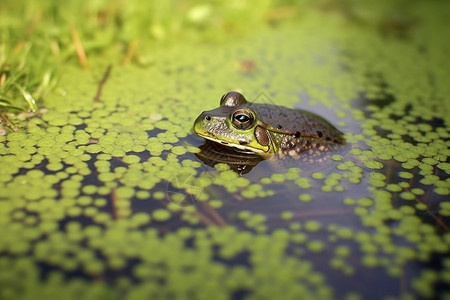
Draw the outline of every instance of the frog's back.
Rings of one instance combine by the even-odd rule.
[[[264,124],[263,126],[269,130],[275,132],[293,135],[297,138],[302,137],[308,137],[327,141],[338,144],[344,144],[345,142],[341,132],[328,122],[319,116],[303,110],[297,109],[291,109],[281,106],[267,104],[251,103],[250,105],[251,109],[255,112],[259,120]]]

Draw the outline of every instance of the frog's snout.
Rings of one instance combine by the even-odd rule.
[[[197,133],[204,132],[205,130],[205,122],[211,121],[212,119],[212,117],[205,111],[198,116],[194,123],[194,131]]]
[[[212,118],[210,114],[209,115],[207,111],[205,111],[201,113],[197,118],[195,122],[195,124],[205,123],[204,122],[206,121],[207,122],[212,120]]]
[[[203,111],[197,119],[197,121],[205,120],[207,121],[211,121],[212,118],[211,117],[208,113],[207,111]]]

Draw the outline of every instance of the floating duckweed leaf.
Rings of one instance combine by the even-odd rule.
[[[180,146],[176,146],[171,149],[172,153],[173,153],[177,155],[182,155],[186,153],[186,149],[184,147]]]
[[[86,147],[86,151],[90,153],[98,153],[102,151],[102,147],[100,145],[96,144],[91,144]]]
[[[423,211],[426,211],[428,208],[426,204],[422,203],[418,203],[415,205],[416,209]]]
[[[214,199],[216,200],[211,200],[208,202],[210,206],[217,209],[218,208],[222,207],[223,203],[221,200],[220,200]]]
[[[371,169],[382,169],[384,167],[383,164],[377,161],[371,160],[365,160],[364,163],[365,166]]]
[[[63,168],[63,164],[56,162],[54,163],[50,163],[46,166],[49,171],[57,171],[62,169]]]
[[[325,176],[321,173],[319,172],[315,172],[313,173],[312,173],[311,177],[315,179],[323,179],[324,177]]]
[[[152,212],[153,219],[155,219],[157,221],[167,221],[170,217],[171,216],[170,212],[164,209],[156,209],[156,210]]]
[[[272,181],[277,182],[283,182],[285,180],[285,176],[282,174],[272,174],[270,178]]]
[[[123,157],[123,162],[130,164],[134,164],[139,162],[140,161],[140,157],[136,155],[127,155]]]
[[[433,190],[436,194],[443,195],[449,195],[450,193],[450,189],[445,187],[438,187]]]
[[[338,155],[332,155],[331,158],[336,161],[340,161],[344,158],[342,156]]]
[[[425,193],[425,191],[423,189],[419,188],[412,188],[411,191],[413,194],[418,195],[424,195]]]
[[[298,174],[295,172],[289,172],[285,174],[285,179],[288,180],[294,180],[298,178]]]
[[[286,212],[282,212],[280,216],[281,216],[281,218],[285,220],[289,220],[293,218],[293,213],[289,211],[284,211]]]
[[[291,236],[291,240],[295,243],[299,244],[301,243],[305,243],[307,240],[307,236],[305,234],[301,233],[295,233],[290,235]]]
[[[157,191],[153,193],[153,197],[158,200],[161,200],[165,198],[165,193],[160,191]]]
[[[82,206],[84,206],[91,205],[92,203],[92,198],[88,196],[81,196],[77,198],[77,203]]]
[[[354,209],[354,213],[357,215],[362,216],[368,215],[369,211],[365,208],[361,207],[357,207]]]
[[[320,230],[321,226],[320,223],[317,222],[312,220],[308,220],[310,221],[305,222],[304,226],[305,230],[312,232],[316,232],[316,231]]]
[[[6,140],[11,141],[21,141],[27,138],[27,135],[23,132],[12,132],[6,136]]]
[[[371,199],[367,198],[360,198],[362,199],[358,199],[357,203],[362,206],[364,206],[368,207],[373,205],[373,201]]]
[[[323,242],[317,240],[313,240],[313,241],[308,242],[307,247],[309,251],[316,253],[321,252],[325,249],[324,248]]]
[[[269,178],[264,177],[260,179],[260,182],[264,184],[269,184],[273,181]]]

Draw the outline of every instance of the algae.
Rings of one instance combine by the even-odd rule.
[[[122,13],[119,2],[86,5],[84,13],[97,21],[115,16],[124,21],[117,33],[130,49],[134,39],[143,40],[134,56],[114,47],[117,41],[112,28],[87,21],[78,34],[86,47],[88,68],[82,71],[74,48],[66,57],[68,63],[54,62],[61,70],[61,81],[37,103],[42,109],[37,116],[10,115],[19,132],[6,129],[0,137],[0,220],[3,229],[0,238],[0,291],[2,299],[45,297],[86,298],[233,298],[237,299],[428,298],[448,298],[450,233],[449,228],[449,119],[447,39],[443,39],[438,30],[448,25],[448,6],[432,2],[383,2],[375,7],[369,4],[352,5],[351,1],[322,2],[299,12],[303,4],[267,3],[253,11],[245,0],[240,8],[237,2],[227,12],[219,13],[225,2],[215,6],[196,3],[185,9],[176,7],[174,19],[167,17],[172,7],[162,5],[144,17],[135,2]],[[216,107],[221,94],[236,89],[257,100],[310,110],[343,128],[347,144],[327,159],[309,164],[278,165],[272,161],[263,161],[242,177],[226,165],[204,166],[195,156],[203,141],[192,133],[192,121],[204,110]],[[250,29],[264,14],[268,17],[262,30]],[[184,21],[189,23],[185,38],[176,38]],[[63,18],[61,6],[52,2],[49,7],[57,10],[54,18]],[[296,17],[280,23],[277,17],[294,12]],[[61,37],[70,38],[70,27],[63,27]],[[234,25],[241,29],[237,35],[225,32]],[[24,15],[32,17],[36,2]],[[137,25],[151,23],[150,29]],[[60,45],[71,44],[62,38]]]

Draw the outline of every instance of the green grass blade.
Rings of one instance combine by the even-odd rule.
[[[21,92],[25,100],[27,101],[28,105],[30,111],[34,112],[38,109],[37,106],[35,99],[32,96],[32,95],[23,88],[17,84],[15,84],[16,88]]]
[[[10,104],[8,102],[1,99],[0,100],[0,108],[5,109],[9,109],[22,110],[22,108],[17,107]]]

